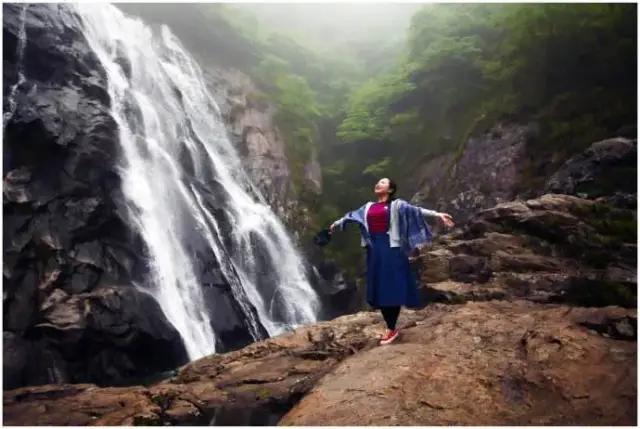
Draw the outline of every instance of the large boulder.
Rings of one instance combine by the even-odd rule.
[[[546,184],[547,192],[570,194],[590,198],[620,194],[637,195],[637,140],[621,137],[617,137],[593,143],[587,150],[567,160],[555,174],[549,178]],[[636,206],[635,198],[631,198],[629,207]]]
[[[522,301],[512,302],[493,301],[459,306],[429,308],[421,320],[417,320],[404,329],[402,340],[390,346],[363,351],[355,357],[344,360],[318,382],[308,394],[280,420],[279,425],[401,425],[635,425],[637,395],[636,342],[610,339],[585,325],[599,325],[611,319],[626,320],[625,313],[634,311],[610,307],[594,310],[556,306],[542,306]]]
[[[514,301],[471,302],[461,305],[435,304],[419,311],[403,310],[398,321],[403,334],[392,345],[379,347],[376,342],[385,325],[379,312],[363,312],[311,325],[231,352],[209,356],[185,365],[173,377],[145,386],[99,388],[89,384],[70,384],[27,387],[3,392],[4,423],[11,425],[319,425],[436,425],[440,424],[537,425],[635,425],[637,393],[636,310],[617,307],[583,308],[518,300]]]
[[[131,380],[152,376],[160,371],[173,368],[177,362],[186,362],[187,358],[182,340],[173,326],[167,322],[155,299],[148,294],[133,287],[101,287],[85,293],[70,294],[56,287],[40,304],[39,319],[23,338],[11,332],[4,332],[4,351],[7,357],[4,367],[4,388],[12,388],[28,384],[44,384],[54,382],[78,382],[91,380],[102,385],[116,384]],[[149,354],[154,350],[161,353]]]

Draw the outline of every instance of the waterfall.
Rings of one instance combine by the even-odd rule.
[[[215,352],[216,334],[203,293],[204,278],[213,263],[222,274],[246,319],[250,333],[256,341],[264,330],[271,336],[316,320],[320,305],[318,297],[307,280],[303,263],[285,229],[259,191],[250,181],[228,136],[217,104],[207,89],[200,67],[165,25],[158,34],[140,20],[126,15],[110,4],[76,4],[84,34],[107,74],[112,114],[118,126],[122,156],[120,167],[123,189],[132,221],[146,243],[151,279],[151,291],[169,320],[181,334],[189,355],[193,359]]]
[[[9,108],[7,112],[4,112],[3,119],[3,133],[9,120],[12,118],[17,106],[15,99],[16,93],[19,88],[25,81],[23,66],[24,53],[26,45],[26,12],[29,4],[25,4],[22,8],[20,16],[20,26],[18,36],[16,61],[16,65],[18,76],[17,82],[10,87],[8,98]]]

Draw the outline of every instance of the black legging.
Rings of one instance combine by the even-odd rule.
[[[396,324],[399,314],[401,307],[399,306],[384,306],[380,308],[383,316],[388,328],[391,330],[395,329]]]

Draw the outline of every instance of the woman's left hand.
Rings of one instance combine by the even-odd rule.
[[[439,213],[438,216],[442,222],[443,222],[446,227],[453,227],[455,224],[451,215],[447,213]]]

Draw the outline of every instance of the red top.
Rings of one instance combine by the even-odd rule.
[[[388,227],[388,219],[389,201],[385,202],[377,202],[372,204],[369,208],[367,215],[367,220],[368,224],[369,232],[383,232],[387,231]]]

